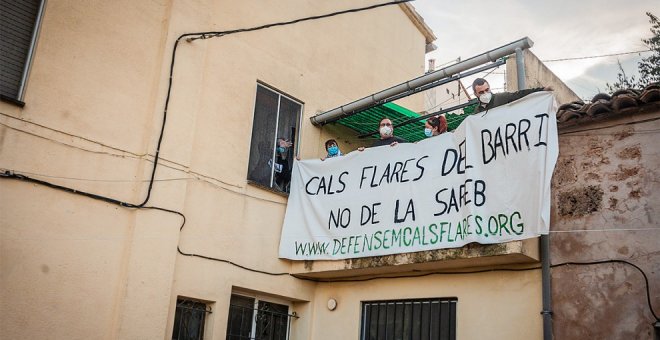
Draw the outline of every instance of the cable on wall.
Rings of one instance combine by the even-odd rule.
[[[143,202],[135,204],[104,196],[67,187],[22,175],[10,170],[6,170],[0,173],[0,178],[20,180],[46,186],[55,189],[82,196],[127,208],[158,210],[178,215],[183,219],[180,231],[183,229],[186,220],[184,214],[178,211],[146,205],[150,198],[155,178],[155,173],[158,165],[160,150],[164,136],[168,107],[172,92],[173,75],[176,53],[179,42],[184,38],[189,37],[187,41],[193,41],[199,39],[205,39],[223,36],[236,33],[254,31],[279,26],[284,26],[306,21],[321,19],[348,13],[352,13],[364,11],[386,6],[399,4],[408,2],[413,0],[402,0],[389,2],[358,8],[334,12],[327,14],[302,18],[289,21],[279,22],[250,28],[238,29],[225,31],[186,33],[181,35],[176,39],[172,53],[170,66],[167,92],[163,114],[163,119],[158,139],[153,165],[146,196]],[[198,257],[227,263],[243,269],[259,273],[278,276],[283,275],[291,275],[288,273],[273,273],[250,268],[240,265],[228,260],[219,259],[196,254],[182,252],[177,245],[177,250],[181,255]]]
[[[168,86],[163,115],[163,120],[156,149],[153,167],[146,198],[143,202],[137,205],[138,207],[143,206],[147,203],[150,197],[156,170],[159,159],[159,154],[162,142],[171,94],[173,79],[173,74],[177,49],[180,41],[184,38],[189,42],[200,39],[206,39],[224,36],[237,33],[255,31],[274,27],[290,25],[301,22],[326,18],[343,14],[360,12],[386,6],[395,5],[408,2],[413,0],[400,0],[372,5],[364,7],[344,10],[322,15],[313,16],[287,21],[274,23],[248,28],[223,31],[215,31],[188,33],[180,35],[176,40],[173,48],[169,73]]]
[[[283,272],[269,272],[244,266],[229,260],[191,253],[183,252],[177,244],[177,250],[182,256],[195,257],[225,263],[248,271],[273,276],[289,276],[301,280],[322,283],[358,282],[385,279],[414,278],[435,275],[452,275],[471,274],[491,272],[517,272],[542,269],[541,267],[519,268],[499,268],[468,271],[442,272],[432,272],[421,274],[389,276],[383,276],[355,279],[331,280],[325,280],[303,277],[299,275]],[[149,209],[162,211],[175,214],[182,218],[182,222],[179,231],[181,232],[184,227],[187,219],[183,213],[173,210],[159,207],[147,206],[138,207],[121,201],[61,186],[51,183],[35,179],[8,171],[0,173],[0,178],[14,179],[38,184],[70,193],[84,196],[124,207],[140,209]],[[628,261],[615,259],[586,262],[565,262],[551,265],[552,268],[556,267],[572,265],[596,265],[610,263],[619,263],[629,265],[633,267],[642,274],[644,279],[648,306],[651,313],[657,321],[660,321],[651,303],[649,283],[646,273],[638,266]]]
[[[175,214],[182,218],[181,232],[186,222],[185,215],[179,211],[153,206],[146,206],[151,194],[155,177],[155,173],[158,163],[160,149],[164,135],[164,131],[171,92],[174,66],[177,47],[181,39],[189,36],[186,40],[190,42],[199,39],[205,39],[227,35],[235,33],[254,31],[272,27],[289,25],[300,22],[319,19],[347,13],[352,13],[412,1],[410,0],[402,0],[342,11],[283,22],[264,25],[250,28],[216,32],[204,32],[183,34],[177,38],[172,53],[167,93],[163,115],[163,120],[156,149],[154,163],[146,197],[141,204],[133,204],[108,197],[62,186],[22,175],[9,170],[0,173],[0,178],[24,181],[46,186],[55,189],[128,208],[157,210]],[[483,270],[456,272],[435,272],[415,275],[385,276],[357,279],[336,280],[330,281],[307,278],[285,272],[277,273],[264,271],[247,267],[228,260],[191,253],[183,252],[178,245],[177,250],[181,255],[200,258],[225,263],[249,271],[274,276],[290,276],[298,279],[322,283],[327,282],[337,283],[342,282],[356,282],[383,279],[392,279],[418,277],[434,275],[448,275],[471,274],[488,272],[507,271],[513,272],[519,271],[537,270],[541,267],[523,268],[519,269],[513,268],[499,268]],[[567,262],[551,265],[551,268],[572,265],[596,265],[608,263],[620,263],[630,265],[639,271],[644,279],[648,306],[656,321],[660,321],[651,303],[648,279],[644,271],[636,265],[627,261],[614,259],[601,261],[585,262]]]

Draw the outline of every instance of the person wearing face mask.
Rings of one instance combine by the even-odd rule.
[[[436,136],[445,132],[447,132],[448,127],[446,118],[443,114],[439,116],[434,116],[428,119],[425,123],[425,127],[424,132],[426,137],[431,137]]]
[[[372,146],[373,147],[388,145],[393,146],[397,145],[399,143],[406,143],[406,141],[400,137],[394,136],[394,128],[391,120],[387,118],[383,118],[379,124],[379,130],[380,136],[379,140],[375,141]]]
[[[327,152],[326,156],[321,158],[321,160],[325,160],[327,158],[331,158],[343,156],[337,144],[336,140],[332,139],[330,139],[325,142],[325,148]]]
[[[276,156],[275,158],[276,162],[274,170],[275,172],[275,182],[278,187],[284,192],[288,192],[289,188],[288,189],[291,178],[291,168],[289,165],[289,149],[292,147],[293,143],[282,137],[277,139]]]
[[[472,87],[475,95],[479,100],[479,104],[476,108],[474,113],[482,112],[514,101],[534,92],[545,91],[553,91],[553,87],[543,87],[520,90],[515,92],[506,92],[495,94],[491,92],[489,83],[484,78],[476,78],[473,82]]]

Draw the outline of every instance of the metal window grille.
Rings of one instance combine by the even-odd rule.
[[[201,302],[194,301],[183,299],[178,299],[175,314],[174,328],[172,338],[174,340],[201,340],[203,339],[206,314],[211,313],[210,306],[207,310],[207,305]]]
[[[248,171],[248,182],[283,192],[288,192],[292,166],[302,111],[302,104],[295,100],[258,83],[256,95]],[[284,138],[293,143],[293,147],[288,149],[284,155],[276,152],[278,138]]]
[[[403,340],[456,340],[456,312],[457,298],[434,298],[432,299],[406,300],[374,301],[362,303],[361,340],[388,340],[392,339]]]
[[[296,314],[288,314],[288,306],[238,295],[232,295],[230,305],[228,320],[226,340],[285,340],[289,339],[291,318],[297,318]]]

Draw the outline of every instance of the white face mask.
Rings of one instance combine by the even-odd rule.
[[[387,137],[392,135],[392,128],[389,126],[382,126],[379,131],[382,136],[386,136]]]
[[[487,92],[478,97],[480,101],[480,102],[484,104],[488,104],[490,101],[492,97],[492,93],[491,92]]]

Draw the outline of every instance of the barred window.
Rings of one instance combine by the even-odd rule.
[[[232,294],[230,302],[226,339],[231,340],[255,339],[262,340],[288,340],[290,329],[290,320],[297,316],[288,313],[289,305],[267,301],[254,297]]]
[[[211,313],[210,307],[208,307],[205,303],[184,299],[178,299],[177,301],[172,339],[175,340],[202,340],[204,335],[204,330],[206,314]]]
[[[289,192],[289,187],[293,162],[295,156],[296,144],[302,111],[302,103],[261,84],[257,84],[257,88],[250,151],[247,180],[251,183],[282,192]]]
[[[387,340],[391,339],[412,340],[456,340],[456,298],[433,298],[432,299],[400,300],[362,302],[361,340]]]

